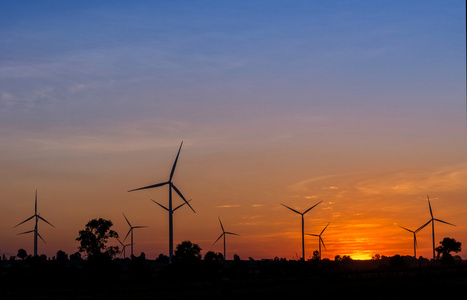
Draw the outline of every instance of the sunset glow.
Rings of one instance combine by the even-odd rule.
[[[130,230],[122,213],[134,224],[149,227],[135,232],[135,255],[144,252],[149,259],[168,252],[168,213],[151,199],[168,208],[168,187],[127,192],[132,189],[167,181],[180,145],[184,141],[173,180],[195,211],[183,206],[174,213],[174,245],[186,240],[200,244],[203,254],[210,250],[222,253],[223,243],[213,244],[221,232],[218,219],[236,236],[226,235],[227,260],[238,254],[242,259],[301,258],[301,217],[280,204],[302,211],[322,201],[305,215],[305,258],[309,260],[318,248],[318,238],[307,234],[319,234],[330,221],[323,238],[322,258],[334,259],[338,255],[360,260],[370,259],[375,255],[413,255],[413,235],[398,226],[414,230],[431,219],[427,198],[429,194],[434,217],[453,224],[435,223],[435,244],[448,236],[467,245],[467,170],[465,1],[369,1],[357,2],[335,1],[203,1],[195,4],[189,1],[101,1],[97,2],[65,1],[30,2],[26,5],[12,1],[0,4],[0,210],[0,255],[13,256],[21,247],[33,253],[33,236],[17,234],[34,228],[32,221],[19,228],[12,227],[34,214],[34,195],[38,191],[38,212],[56,227],[37,225],[46,243],[39,241],[39,253],[54,256],[59,249],[71,254],[77,251],[77,234],[91,218],[110,218],[121,238]],[[432,258],[431,224],[417,234],[417,256]],[[174,208],[184,201],[173,191]],[[465,250],[458,255],[467,260]]]

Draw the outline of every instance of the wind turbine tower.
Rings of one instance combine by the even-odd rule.
[[[131,232],[131,244],[130,242],[131,248],[131,257],[133,257],[133,235],[134,229],[141,228],[145,228],[148,226],[132,226],[124,214],[123,215],[124,217],[130,227],[129,231],[128,232],[123,241],[123,243]]]
[[[35,225],[34,229],[29,231],[24,232],[17,234],[20,235],[25,234],[33,232],[34,234],[34,256],[37,256],[38,249],[37,242],[37,237],[38,237],[45,242],[45,241],[39,233],[38,230],[38,223],[39,219],[43,221],[51,226],[55,228],[54,225],[53,225],[46,220],[37,213],[37,191],[36,189],[35,196],[35,211],[34,215],[28,218],[15,226],[14,227],[14,228],[34,218],[35,218]]]
[[[139,188],[128,191],[129,192],[140,190],[149,189],[163,186],[168,185],[169,187],[169,204],[167,209],[169,213],[169,265],[172,261],[173,251],[173,213],[176,209],[173,209],[172,196],[172,190],[175,191],[190,208],[194,212],[195,212],[178,188],[174,185],[172,181],[175,170],[183,142],[182,142],[179,149],[171,171],[170,176],[168,181],[151,185],[144,187]]]
[[[434,218],[430,202],[428,194],[427,196],[429,207],[431,218],[424,226],[428,225],[431,221],[432,225],[432,236],[433,254],[433,259],[435,259],[435,240],[434,225],[435,221],[447,224],[453,226],[457,226],[455,225],[442,220]]]
[[[220,219],[218,216],[220,224],[222,231],[222,233],[218,238],[213,244],[213,245],[217,243],[218,240],[222,237],[223,237],[223,247],[224,253],[223,251],[224,258],[224,262],[226,259],[226,246],[225,237],[227,234],[234,235],[238,235],[236,236],[240,235],[235,233],[230,232],[226,232],[224,229],[224,228]]]
[[[322,202],[321,200],[320,202],[319,202],[302,213],[285,205],[281,203],[283,206],[300,215],[301,215],[301,219],[302,235],[302,260],[305,261],[305,252],[304,233],[304,215],[309,211]]]
[[[321,243],[326,251],[326,248],[323,240],[321,236],[329,225],[331,223],[329,222],[321,232],[319,235],[315,234],[309,234],[307,235],[315,236],[319,238],[319,258],[321,261]]]

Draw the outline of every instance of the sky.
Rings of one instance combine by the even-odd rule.
[[[413,255],[413,235],[398,226],[415,230],[429,220],[428,194],[435,217],[457,226],[435,223],[436,245],[446,236],[467,244],[467,175],[466,60],[465,1],[160,1],[0,1],[0,229],[0,254],[15,255],[20,247],[33,253],[33,235],[17,235],[34,228],[33,221],[13,227],[34,214],[34,194],[38,191],[38,213],[55,227],[39,222],[39,232],[47,243],[39,242],[39,253],[54,256],[59,249],[71,254],[78,250],[78,233],[90,219],[103,217],[112,221],[121,238],[129,231],[123,212],[132,224],[149,226],[135,231],[134,254],[144,253],[151,259],[168,252],[168,214],[150,199],[168,206],[168,187],[132,192],[126,191],[167,180],[180,145],[184,141],[173,180],[197,213],[184,206],[174,213],[174,244],[187,240],[200,244],[203,255],[208,251],[222,252],[222,243],[212,244],[222,232],[217,218],[221,218],[225,229],[240,236],[227,236],[227,260],[238,254],[241,259],[283,257],[294,260],[301,256],[301,217],[280,204],[302,211],[322,201],[305,215],[305,233],[317,234],[330,222],[322,237],[326,247],[322,258],[349,255],[355,259],[368,259],[375,255]],[[432,257],[431,226],[417,233],[417,256]],[[318,247],[318,238],[307,235],[305,239],[307,260]],[[174,206],[184,202],[174,197]],[[467,260],[465,250],[458,255]]]

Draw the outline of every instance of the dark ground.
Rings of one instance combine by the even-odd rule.
[[[169,265],[147,260],[118,260],[110,262],[90,264],[84,261],[77,262],[37,261],[1,261],[0,292],[0,299],[191,299],[236,299],[257,297],[273,299],[289,299],[295,296],[305,296],[309,298],[338,299],[351,297],[357,299],[428,299],[457,298],[465,293],[467,286],[467,261],[459,261],[446,265],[436,262],[421,261],[405,257],[397,260],[359,261],[336,262],[332,261],[255,261],[201,262],[189,264]]]

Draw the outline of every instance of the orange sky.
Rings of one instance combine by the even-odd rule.
[[[211,245],[221,232],[217,217],[221,217],[226,230],[240,234],[227,237],[227,255],[231,258],[235,252],[242,258],[272,258],[276,256],[291,259],[301,255],[300,217],[279,204],[283,203],[302,212],[317,202],[324,201],[305,215],[305,233],[319,233],[327,223],[331,222],[322,237],[328,250],[322,256],[333,259],[335,255],[349,255],[355,258],[369,258],[375,254],[386,255],[413,255],[413,236],[397,226],[416,229],[430,219],[426,194],[429,193],[435,217],[457,225],[436,224],[436,242],[447,236],[463,241],[467,235],[463,224],[466,190],[464,183],[467,178],[467,163],[452,163],[436,167],[406,165],[399,166],[365,164],[365,159],[350,156],[348,165],[321,166],[319,162],[329,157],[310,153],[317,150],[282,149],[276,154],[257,145],[258,150],[209,153],[209,148],[188,140],[184,142],[174,179],[176,185],[192,203],[196,214],[185,208],[176,211],[174,218],[174,243],[187,240],[199,243],[204,253],[209,250],[222,251],[222,244]],[[133,225],[146,225],[150,227],[135,231],[135,253],[143,251],[151,258],[168,251],[168,217],[165,211],[149,200],[153,199],[167,206],[168,191],[166,187],[128,193],[127,190],[167,180],[178,145],[173,147],[163,146],[137,155],[110,155],[99,160],[94,157],[83,157],[79,163],[70,163],[63,158],[63,166],[50,168],[50,163],[41,159],[35,164],[17,168],[4,180],[8,187],[8,198],[14,201],[2,201],[2,211],[6,214],[2,221],[2,251],[11,254],[21,247],[32,253],[32,236],[17,236],[16,233],[32,229],[33,224],[24,224],[19,228],[11,228],[33,214],[34,190],[38,184],[39,213],[57,228],[41,223],[39,229],[47,244],[39,243],[39,252],[52,255],[60,249],[70,253],[75,252],[78,244],[74,240],[87,221],[99,217],[111,219],[120,235],[124,237],[129,229],[122,215],[124,213]],[[431,228],[427,227],[418,234],[418,255],[431,258]],[[310,257],[318,246],[316,237],[306,236],[306,256]],[[87,164],[91,170],[80,169],[79,164]],[[174,206],[182,203],[180,199],[174,198]],[[360,170],[354,167],[362,162]]]

